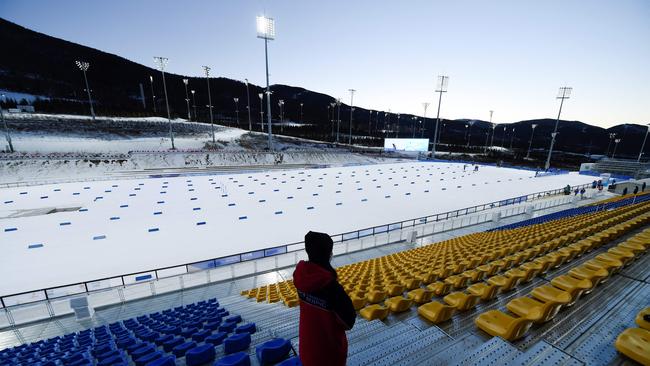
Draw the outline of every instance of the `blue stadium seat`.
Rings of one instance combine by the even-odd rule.
[[[219,332],[211,335],[205,338],[204,343],[209,343],[216,346],[222,344],[225,339],[227,338],[228,334],[224,332]]]
[[[149,353],[138,358],[133,358],[136,365],[137,366],[143,366],[161,358],[166,355],[163,351],[154,351],[156,352]]]
[[[235,333],[245,333],[254,334],[256,331],[256,327],[255,323],[247,323],[249,324],[242,325],[238,327],[235,329]]]
[[[225,322],[219,326],[218,329],[221,332],[225,332],[229,333],[233,331],[235,329],[236,325],[236,323],[232,322]]]
[[[215,359],[216,354],[214,346],[210,344],[205,344],[193,348],[187,351],[185,355],[186,366],[197,366],[202,365],[206,363],[211,362]]]
[[[243,333],[239,334],[235,334],[224,340],[224,353],[228,354],[237,352],[242,351],[248,348],[251,342],[251,338],[249,333]]]
[[[129,353],[132,358],[135,359],[139,358],[150,353],[152,353],[156,351],[156,350],[155,346],[148,344],[146,344],[130,352]]]
[[[196,342],[192,341],[188,342],[186,342],[178,345],[172,349],[173,354],[177,357],[183,357],[188,350],[192,348],[196,347]]]
[[[125,365],[128,363],[127,362],[123,355],[121,353],[118,355],[116,355],[105,359],[97,363],[97,366],[106,366],[121,365]]]
[[[176,360],[175,356],[171,355],[170,355],[163,357],[146,364],[146,366],[176,366]]]
[[[221,358],[215,362],[214,366],[250,366],[250,358],[248,354],[244,352],[239,352]]]
[[[291,347],[290,342],[282,338],[277,338],[266,342],[260,345],[256,349],[256,354],[257,358],[261,364],[274,364],[281,361],[286,358],[289,354]]]
[[[191,336],[192,340],[197,342],[201,342],[207,337],[211,334],[211,330],[207,329],[205,329],[195,333]]]
[[[164,342],[168,341],[174,338],[175,337],[171,334],[164,334],[166,335],[161,335],[153,341],[158,346],[162,346]]]
[[[170,352],[172,349],[178,345],[182,344],[184,341],[184,339],[180,337],[176,337],[164,343],[163,344],[163,348],[166,352]]]
[[[302,366],[302,364],[299,357],[298,356],[294,356],[294,357],[289,358],[275,365],[278,366]]]

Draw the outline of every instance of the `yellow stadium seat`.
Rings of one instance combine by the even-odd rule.
[[[480,282],[473,285],[469,286],[467,290],[471,293],[475,295],[479,296],[482,301],[488,301],[494,298],[499,291],[499,287],[494,285],[489,284],[484,282]]]
[[[366,294],[366,298],[367,302],[371,304],[375,304],[380,302],[387,298],[387,293],[384,291],[378,290],[374,290],[376,291],[371,291]]]
[[[435,324],[443,322],[449,320],[452,316],[455,310],[454,306],[448,306],[436,301],[433,301],[418,307],[418,314],[431,322]]]
[[[400,284],[395,283],[387,285],[386,287],[386,291],[389,297],[390,296],[396,296],[402,294],[404,291],[404,286]]]
[[[407,297],[417,304],[423,304],[430,301],[434,293],[430,290],[422,288],[412,290],[408,292]]]
[[[602,268],[595,270],[590,269],[584,265],[582,266],[574,267],[569,271],[569,275],[576,278],[589,280],[592,284],[592,289],[598,285],[602,281],[604,282],[609,275],[609,273],[606,269]],[[584,292],[589,294],[590,289]]]
[[[586,291],[591,290],[592,284],[589,280],[579,279],[566,275],[562,275],[552,279],[551,284],[559,289],[563,290],[569,293],[573,301],[566,305],[571,305]]]
[[[383,320],[388,316],[389,312],[389,308],[387,307],[376,304],[372,304],[360,310],[360,315],[367,320],[371,321],[377,319]]]
[[[519,281],[519,277],[512,277],[500,275],[492,277],[488,279],[488,283],[493,285],[499,287],[501,292],[506,292],[512,290],[516,286]]]
[[[638,256],[646,251],[646,247],[640,244],[635,243],[626,241],[618,245],[618,247],[632,252],[637,256]]]
[[[366,297],[364,296],[359,296],[355,294],[351,296],[351,299],[354,309],[358,311],[359,310],[363,308],[367,303]]]
[[[437,281],[437,282],[427,285],[427,289],[431,290],[437,296],[443,296],[447,294],[448,294],[451,289],[451,285],[448,283],[440,281]]]
[[[638,313],[635,319],[636,324],[640,327],[642,328],[650,331],[650,321],[645,320],[643,316],[648,315],[650,314],[650,307],[647,307]]]
[[[643,365],[650,365],[650,331],[640,328],[628,328],[621,333],[616,339],[615,344],[616,349],[623,354],[633,360]]]
[[[455,275],[448,277],[443,281],[446,283],[451,284],[453,288],[458,289],[466,287],[468,280],[468,278],[464,276],[460,275]]]
[[[513,341],[523,337],[531,326],[533,321],[524,317],[516,318],[510,316],[498,310],[491,310],[481,314],[475,318],[475,325],[492,336],[498,336],[509,341]]]
[[[409,309],[412,304],[412,300],[404,298],[403,296],[397,296],[389,298],[385,301],[385,305],[389,308],[391,312],[396,313],[403,312]]]
[[[454,292],[444,297],[443,300],[449,305],[455,307],[457,311],[466,311],[473,308],[479,300],[479,296],[472,294],[467,294],[463,292]]]
[[[507,309],[518,316],[533,320],[536,323],[543,323],[553,319],[560,309],[562,305],[568,303],[568,301],[562,303],[553,301],[541,302],[528,297],[520,297],[512,300],[506,305]]]

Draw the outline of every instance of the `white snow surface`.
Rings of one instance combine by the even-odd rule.
[[[399,163],[222,175],[208,175],[60,184],[0,189],[0,241],[2,248],[0,259],[0,296],[194,262],[302,241],[307,230],[323,231],[332,235],[434,214],[565,186],[589,183],[593,177],[569,174],[537,178],[530,171],[484,166],[477,172],[463,171],[463,164],[452,163],[409,162]],[[82,210],[22,217],[9,217],[33,209],[82,207]],[[28,249],[32,244],[43,244],[40,248]]]

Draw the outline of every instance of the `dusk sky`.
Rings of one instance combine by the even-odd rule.
[[[435,116],[438,101],[434,93],[436,75],[450,75],[449,92],[443,96],[441,117],[489,119],[489,110],[494,110],[494,122],[505,123],[537,118],[556,118],[559,102],[555,99],[559,86],[573,86],[573,95],[565,104],[562,119],[581,121],[605,127],[622,123],[650,124],[650,0],[445,1],[307,1],[123,0],[102,1],[74,0],[0,0],[0,17],[40,32],[102,50],[153,67],[152,56],[168,56],[170,73],[201,76],[201,65],[210,65],[215,75],[242,80],[246,78],[261,86],[264,82],[264,42],[256,37],[255,16],[264,12],[276,20],[277,38],[269,44],[271,83],[299,86],[338,97],[349,103],[349,88],[357,89],[353,104],[367,108],[422,115],[422,102],[431,102],[426,116]]]

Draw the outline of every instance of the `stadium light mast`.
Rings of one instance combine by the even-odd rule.
[[[401,116],[398,112],[397,116],[396,129],[395,134],[395,138],[398,138],[399,135],[400,121]]]
[[[426,113],[428,108],[430,104],[431,103],[425,102],[423,103],[422,103],[424,111],[423,117],[423,121],[426,126]],[[423,138],[424,130],[423,128],[421,131],[421,138]]]
[[[157,113],[156,109],[155,96],[153,82],[153,76],[151,75],[149,76],[151,88],[152,94],[152,101],[153,111],[155,115]]]
[[[191,90],[193,105],[194,116],[194,120],[198,120],[197,115],[196,109],[195,94],[195,90]]]
[[[529,143],[528,151],[527,152],[526,159],[529,159],[530,157],[530,153],[532,145],[532,143],[534,135],[534,131],[537,126],[537,124],[532,124],[531,127],[532,128],[531,135]]]
[[[650,134],[650,124],[648,124],[647,127],[646,133],[644,137],[643,141],[638,157],[637,162],[640,162],[641,158],[642,157],[645,145],[648,135],[649,132]]]
[[[271,102],[270,100],[271,94],[269,82],[268,50],[268,40],[274,40],[275,36],[275,30],[274,19],[264,15],[262,16],[257,16],[256,20],[257,32],[257,37],[264,40],[265,49],[266,81],[267,107],[268,131],[268,149],[273,151],[272,140],[271,113]]]
[[[512,131],[512,133],[510,141],[510,148],[512,151],[513,146],[513,142],[515,134],[516,128],[513,128]]]
[[[170,113],[168,101],[168,97],[166,87],[165,75],[164,71],[165,67],[169,60],[169,59],[165,57],[161,57],[157,56],[159,57],[154,57],[154,61],[157,63],[160,68],[162,76],[165,96],[165,100],[168,119],[169,125],[169,132],[171,141],[172,149],[175,149],[173,131]]]
[[[11,153],[15,152],[12,142],[7,122],[6,122],[2,108],[1,104],[0,106],[0,116],[2,120],[5,132],[5,136]],[[2,94],[2,102],[6,104],[6,98],[5,94]]]
[[[490,115],[489,120],[492,130],[492,135],[490,141],[490,146],[494,146],[493,143],[494,139],[494,135],[496,127],[496,126],[497,125],[492,123],[493,112],[495,111],[491,110],[489,111]]]
[[[237,127],[239,127],[239,121],[238,112],[239,114],[238,106],[239,98],[235,97],[233,100],[235,104],[236,122]]]
[[[187,88],[189,80],[187,79],[183,79],[183,85],[184,83],[186,97],[185,99],[187,106],[188,121],[189,120],[191,120],[191,116],[189,103],[189,99],[188,90]]]
[[[432,146],[432,158],[436,159],[435,158],[437,140],[438,128],[440,120],[440,113],[442,94],[447,92],[449,77],[450,76],[440,75],[438,77],[437,86],[435,92],[439,93],[439,99],[437,115],[436,120],[436,124],[434,132],[434,142]]]
[[[283,131],[284,121],[283,116],[283,112],[284,100],[279,100],[278,103],[278,105],[280,109],[280,123],[281,131]]]
[[[305,104],[301,102],[300,105],[300,122],[302,125],[303,119],[303,104]]]
[[[90,110],[93,121],[95,121],[95,114],[91,97],[89,85],[87,78],[86,73],[90,66],[89,62],[79,61],[75,61],[75,62],[77,66],[83,73],[87,93],[89,102]]]
[[[368,128],[369,126],[368,130],[368,134],[370,137],[371,133],[371,129],[372,115],[373,111],[371,110],[369,110],[369,115]]]
[[[340,98],[337,98],[336,100],[337,112],[337,119],[336,138],[336,142],[339,143],[340,129],[340,109],[341,103]]]
[[[352,128],[353,114],[354,110],[353,103],[353,99],[354,93],[357,91],[354,89],[349,89],[350,95],[351,95],[350,112],[349,131],[349,135],[348,144],[351,145],[352,143],[351,136]]]
[[[246,87],[247,103],[247,107],[249,126],[249,131],[252,131],[252,127],[251,110],[250,103],[249,86],[248,79],[244,79],[245,81]]]
[[[209,113],[211,128],[212,140],[213,144],[216,144],[215,134],[214,127],[213,116],[211,100],[210,84],[209,73],[211,69],[209,66],[203,66],[204,71],[206,76],[206,80],[207,84]]]
[[[416,132],[416,128],[417,122],[418,120],[416,116],[413,116],[412,119],[413,122],[412,127],[412,138],[415,138]]]
[[[471,139],[471,129],[473,125],[476,122],[473,120],[468,122],[469,126],[468,127],[468,132],[467,147],[471,146],[470,145]]]
[[[561,100],[558,115],[554,129],[553,133],[551,135],[552,139],[551,140],[549,151],[545,165],[545,170],[548,170],[550,167],[550,163],[554,145],[556,139],[559,122],[560,117],[564,100],[570,97],[572,91],[572,87],[561,87],[556,98]]]
[[[260,116],[261,130],[263,133],[264,129],[264,122],[263,113],[264,115],[263,108],[263,99],[264,93],[260,93],[258,94],[260,101]]]
[[[617,148],[618,144],[621,142],[621,138],[618,138],[614,140],[615,145],[612,156],[612,159],[615,159],[615,155]]]

